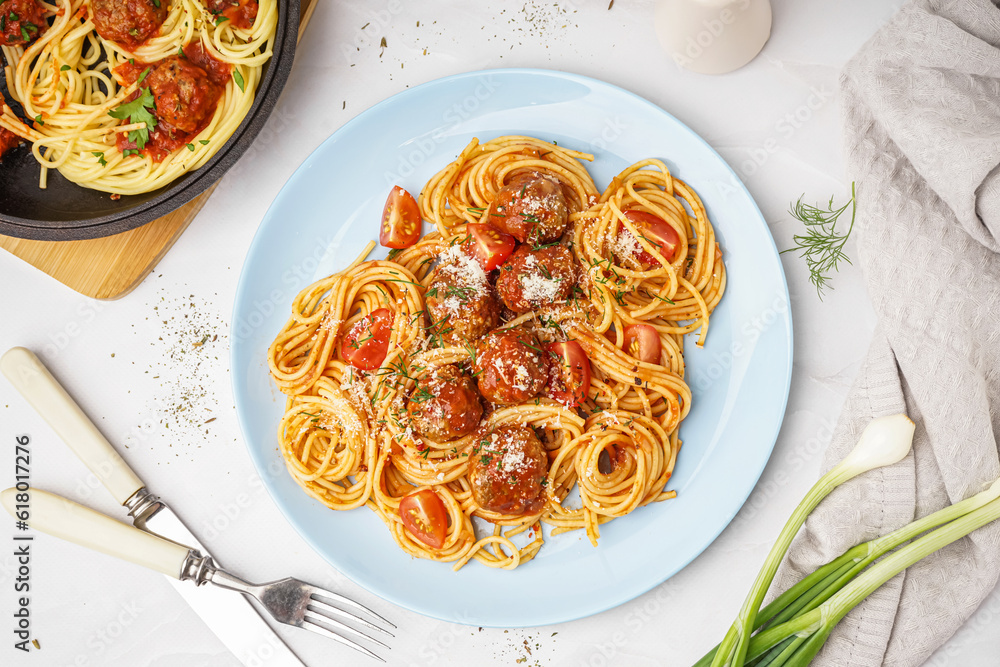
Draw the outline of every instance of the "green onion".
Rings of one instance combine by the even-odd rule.
[[[903,459],[911,448],[914,424],[907,416],[901,414],[875,419],[867,426],[851,453],[817,482],[794,511],[776,540],[735,621],[721,643],[711,663],[712,667],[742,667],[747,656],[751,634],[758,625],[756,621],[763,600],[777,570],[794,537],[814,508],[839,485],[869,470],[893,464]]]
[[[918,561],[1000,517],[1000,479],[987,490],[901,529],[916,534],[927,527],[914,528],[932,517],[938,522],[943,515],[959,513],[959,517],[886,556],[881,561],[862,572],[821,605],[787,622],[767,629],[756,635],[750,643],[749,659],[762,654],[771,646],[792,636],[808,636],[809,640],[784,664],[788,667],[800,667],[808,664],[819,651],[836,624],[870,594],[887,581]]]
[[[758,613],[753,630],[764,625],[776,626],[790,620],[801,612],[810,612],[828,600],[841,590],[863,570],[873,562],[902,544],[928,531],[979,510],[1000,497],[1000,480],[988,490],[911,523],[891,533],[854,547],[836,559],[822,566],[790,588]],[[718,646],[696,663],[694,667],[708,667],[716,653]]]
[[[1000,517],[1000,479],[985,491],[915,521],[891,533],[854,547],[804,578],[758,612],[760,598],[755,595],[760,582],[766,579],[765,592],[773,575],[772,556],[783,554],[788,545],[779,537],[739,617],[722,643],[696,663],[695,667],[714,665],[769,667],[805,667],[821,649],[839,621],[878,587],[914,563]],[[890,464],[904,456],[912,439],[913,425],[902,423],[903,415],[872,421],[853,452],[812,489],[786,526],[786,531],[825,480]],[[751,637],[752,632],[763,627],[761,631]]]

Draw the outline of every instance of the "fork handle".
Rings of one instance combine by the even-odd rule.
[[[58,495],[36,489],[21,493],[12,487],[0,493],[0,501],[11,515],[26,522],[32,528],[91,549],[149,568],[178,579],[191,551],[186,547],[156,536],[111,518]]]
[[[32,352],[22,347],[13,347],[0,357],[0,369],[12,384],[104,485],[118,502],[123,505],[137,491],[144,486],[141,480],[131,469],[73,399]]]

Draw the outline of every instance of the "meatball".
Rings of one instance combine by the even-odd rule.
[[[439,338],[446,345],[470,345],[499,324],[500,307],[486,274],[477,261],[455,246],[441,256],[441,263],[435,270],[425,292],[425,301],[430,321],[429,332],[433,338]]]
[[[543,484],[548,470],[548,459],[542,443],[532,430],[526,426],[505,424],[491,430],[481,429],[477,436],[470,462],[469,479],[473,496],[477,504],[483,509],[502,514],[529,514],[537,512],[543,508],[546,501]]]
[[[478,342],[475,368],[478,378],[478,387],[481,395],[491,402],[502,405],[510,405],[520,403],[538,396],[545,387],[548,376],[548,359],[538,338],[532,333],[518,329],[493,331]]]
[[[35,0],[1,0],[0,5],[0,46],[22,46],[31,42],[44,33],[48,26],[46,19],[44,7]]]
[[[194,64],[184,56],[174,55],[159,62],[151,70],[146,80],[155,98],[157,118],[171,134],[196,132],[205,120],[212,115],[222,94],[222,88],[211,79],[205,70]]]
[[[93,10],[95,29],[101,37],[133,48],[139,46],[158,32],[167,15],[168,7],[168,0],[91,0],[91,6]]]
[[[472,433],[478,427],[483,411],[473,380],[456,365],[450,364],[436,368],[427,376],[418,381],[408,401],[407,409],[413,428],[421,435],[436,441],[447,441],[456,439]]]
[[[513,236],[522,243],[528,242],[536,244],[557,240],[566,230],[569,214],[564,192],[558,180],[546,174],[533,171],[517,174],[499,190],[495,200],[491,203],[482,219],[497,229]]]
[[[249,29],[253,24],[258,12],[259,6],[258,0],[207,0],[206,5],[213,15],[224,17],[230,21],[233,27],[241,29]]]
[[[0,162],[5,153],[19,145],[21,140],[19,136],[1,127],[0,128]]]
[[[576,276],[573,254],[565,246],[559,245],[533,250],[527,245],[521,245],[500,268],[500,272],[496,284],[497,293],[504,304],[512,311],[519,314],[540,306],[566,300],[572,292]]]

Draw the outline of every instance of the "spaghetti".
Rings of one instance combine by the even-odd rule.
[[[13,99],[22,106],[27,123],[18,118],[11,107],[3,104],[0,127],[31,143],[32,153],[41,166],[40,187],[45,188],[49,168],[82,186],[119,195],[150,192],[205,164],[235,132],[251,108],[264,65],[271,56],[278,17],[277,0],[243,0],[214,10],[197,0],[149,0],[149,23],[132,24],[114,7],[104,7],[122,0],[15,0],[43,7],[47,23],[30,35],[31,40],[17,40],[2,47],[7,88]]]
[[[712,226],[696,193],[655,159],[631,165],[600,195],[582,163],[592,156],[529,137],[505,136],[480,145],[475,139],[454,162],[432,177],[420,195],[419,214],[436,228],[410,247],[390,253],[390,259],[364,261],[374,243],[351,266],[307,287],[293,300],[291,316],[270,347],[268,355],[271,376],[288,401],[278,431],[280,450],[293,479],[310,495],[332,509],[347,510],[366,505],[385,522],[398,546],[413,556],[451,563],[456,570],[473,559],[491,567],[512,569],[532,559],[544,543],[540,521],[551,525],[553,535],[582,528],[596,547],[601,524],[676,494],[666,489],[680,449],[679,426],[690,408],[691,393],[684,381],[683,335],[699,331],[698,345],[703,343],[711,314],[725,290],[725,269]],[[494,272],[501,275],[521,251],[538,258],[546,248],[571,246],[577,279],[565,298],[543,301],[518,314],[506,308],[495,331],[485,338],[448,340],[428,309],[428,301],[446,286],[458,297],[495,273],[469,268],[464,282],[446,282],[444,267],[462,268],[472,236],[501,208],[512,187],[526,201],[525,172],[538,182],[556,179],[565,196],[568,224],[561,239],[526,241]],[[480,428],[450,440],[430,438],[415,430],[414,405],[442,377],[449,381],[457,371],[437,375],[444,366],[477,376],[487,354],[502,357],[502,333],[517,332],[515,341],[540,351],[580,346],[590,363],[576,401],[570,391],[551,391],[554,374],[544,395],[500,406],[486,401]],[[506,434],[541,443],[543,470],[538,498],[522,505],[523,511],[497,511],[480,502],[476,485],[483,471],[511,471],[513,487],[532,474],[528,451]],[[359,370],[352,349],[364,324],[386,352],[369,370]],[[440,505],[441,537],[429,537],[426,513],[412,519],[413,497]],[[492,531],[479,537],[473,516],[493,524]],[[458,311],[467,320],[477,307],[468,299]],[[381,318],[392,326],[383,330],[371,325]],[[477,385],[487,397],[484,374]]]

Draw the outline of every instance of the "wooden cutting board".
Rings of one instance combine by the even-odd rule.
[[[138,228],[112,236],[90,240],[51,242],[22,239],[0,235],[0,247],[39,269],[78,292],[96,299],[111,300],[120,298],[135,289],[163,257],[199,212],[215,189],[215,185],[174,212]],[[300,0],[301,4],[298,38],[301,38],[317,4],[317,0]]]

